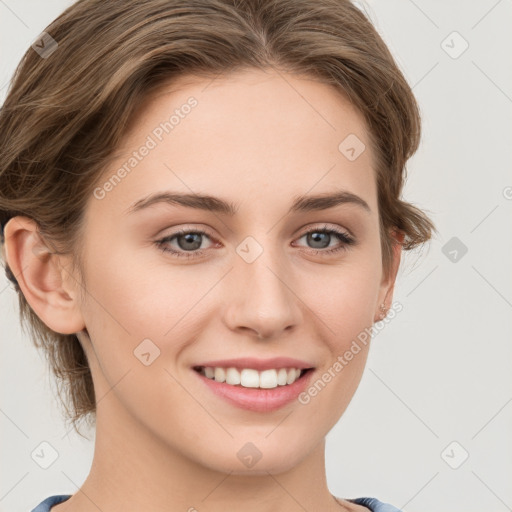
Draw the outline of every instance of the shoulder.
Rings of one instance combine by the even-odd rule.
[[[368,497],[361,497],[359,498],[346,499],[342,501],[351,503],[365,507],[372,512],[403,512],[397,508],[390,504],[382,502],[376,498]],[[358,508],[353,511],[359,510],[361,510]],[[338,498],[340,501],[342,500]]]
[[[31,512],[49,512],[52,506],[60,503],[66,500],[72,496],[70,495],[54,495],[47,498],[34,508]]]

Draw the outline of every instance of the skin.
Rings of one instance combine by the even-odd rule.
[[[245,512],[324,510],[368,510],[344,500],[338,504],[328,490],[325,472],[325,436],[343,414],[359,384],[367,358],[368,344],[305,406],[296,401],[272,413],[259,413],[240,409],[211,394],[190,367],[204,360],[246,356],[261,358],[288,356],[311,362],[316,369],[312,383],[346,351],[358,334],[380,319],[379,305],[391,305],[401,246],[395,248],[392,269],[387,279],[383,271],[373,153],[362,116],[335,88],[306,78],[273,71],[246,70],[212,80],[197,78],[172,84],[147,101],[131,125],[116,161],[105,172],[103,184],[171,113],[193,95],[199,103],[103,200],[91,196],[84,215],[84,300],[77,275],[71,272],[71,256],[48,254],[32,220],[19,216],[6,225],[6,255],[27,300],[44,323],[59,333],[77,333],[88,357],[98,398],[95,453],[90,475],[71,499],[52,508],[58,512],[109,511],[222,511],[244,508]],[[166,190],[210,194],[240,205],[235,217],[161,203],[131,215],[126,213],[130,205],[149,194]],[[372,211],[347,203],[323,211],[286,214],[296,195],[326,193],[341,188],[362,197]],[[206,229],[214,236],[201,238],[202,256],[188,260],[160,251],[155,242],[181,228]],[[325,226],[350,232],[358,243],[327,256],[303,234],[310,229]],[[337,149],[338,145],[351,132],[366,144],[366,150],[352,162]],[[143,365],[132,352],[147,337],[162,351],[150,366]],[[249,265],[235,249],[249,235],[261,245],[263,253]],[[263,455],[254,467],[246,468],[235,455],[250,440]],[[328,249],[344,244],[332,234]],[[180,251],[177,238],[166,245]]]

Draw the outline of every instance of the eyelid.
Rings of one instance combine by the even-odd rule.
[[[204,233],[212,239],[216,239],[216,237],[211,229],[203,225],[189,225],[191,226],[185,224],[178,228],[167,228],[172,230],[173,229],[177,229],[174,231],[170,231],[167,235],[166,233],[167,229],[161,235],[157,235],[159,239],[173,237],[181,234],[193,232],[199,232]]]
[[[313,223],[303,228],[298,232],[300,237],[310,232],[315,230],[322,231],[331,230],[345,234],[352,239],[356,238],[352,231],[344,226],[342,226],[325,222],[318,223]]]
[[[300,238],[312,231],[317,230],[321,231],[326,230],[331,230],[345,234],[350,238],[356,240],[355,236],[350,229],[334,224],[323,222],[318,223],[313,223],[296,231],[293,236],[296,238]],[[203,232],[209,236],[213,240],[218,241],[216,236],[211,229],[204,225],[187,225],[185,224],[177,230],[167,234],[158,235],[158,239],[173,237],[184,233],[195,232]]]

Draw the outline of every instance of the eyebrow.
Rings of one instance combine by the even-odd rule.
[[[158,203],[164,203],[172,205],[180,205],[185,207],[220,213],[229,216],[233,216],[237,213],[239,206],[231,202],[226,201],[220,198],[208,195],[179,193],[167,191],[153,194],[139,200],[132,204],[126,211],[127,214],[131,214]],[[342,190],[332,193],[313,195],[303,195],[294,197],[293,203],[287,214],[294,213],[320,211],[344,204],[352,204],[360,207],[371,214],[371,210],[367,202],[360,197],[348,191]]]

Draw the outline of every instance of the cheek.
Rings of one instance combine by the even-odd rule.
[[[327,349],[326,356],[317,380],[306,391],[304,401],[312,406],[311,410],[322,411],[323,421],[330,425],[334,424],[350,402],[358,386],[365,367],[371,340],[371,328],[373,324],[374,310],[380,286],[381,270],[379,263],[371,254],[365,255],[361,254],[360,258],[352,260],[343,265],[316,274],[314,279],[310,279],[307,304],[311,311],[312,320],[319,330],[316,337],[320,349]]]
[[[316,328],[315,342],[325,355],[322,365],[316,378],[306,390],[301,402],[313,417],[312,422],[318,422],[318,428],[329,429],[338,421],[354,395],[363,374],[370,346],[375,303],[378,295],[380,272],[373,264],[363,265],[361,260],[357,263],[339,268],[328,276],[316,276],[315,285],[321,287],[314,290],[312,281],[307,303],[311,311],[311,322]]]
[[[304,290],[301,296],[307,297],[307,305],[321,320],[326,329],[326,339],[334,340],[333,343],[337,345],[345,343],[359,332],[373,323],[375,305],[380,288],[381,270],[378,261],[370,255],[360,253],[357,258],[348,259],[337,266],[332,266],[317,270],[304,281]]]
[[[148,267],[126,254],[122,258],[113,253],[90,261],[87,284],[89,294],[86,309],[86,323],[94,348],[97,372],[94,379],[100,395],[110,397],[103,402],[105,408],[114,407],[112,400],[115,394],[127,409],[135,416],[143,414],[155,419],[159,417],[165,426],[175,422],[174,411],[186,409],[193,416],[201,413],[196,403],[184,397],[183,391],[170,374],[175,374],[172,363],[190,338],[193,315],[186,315],[191,308],[190,301],[182,295],[199,296],[199,290],[191,292],[186,279],[170,279],[166,284],[164,270]],[[162,411],[162,404],[175,404],[166,412]],[[113,386],[115,391],[112,395],[108,392]],[[181,381],[182,375],[175,375]],[[149,353],[148,359],[142,354]]]
[[[88,299],[85,313],[85,321],[103,371],[110,381],[114,381],[125,373],[133,364],[140,365],[140,361],[136,359],[139,347],[147,347],[158,356],[158,363],[171,362],[178,356],[184,346],[200,334],[201,325],[198,320],[200,312],[205,306],[200,300],[219,278],[211,272],[198,276],[200,266],[174,268],[163,258],[157,261],[153,254],[151,261],[147,261],[133,250],[107,251],[90,253],[87,276]],[[117,247],[115,243],[109,243],[109,249]]]
[[[108,246],[102,248],[97,252],[90,251],[89,256],[87,285],[93,298],[91,304],[95,312],[105,319],[109,329],[119,330],[135,339],[141,335],[147,338],[151,334],[160,336],[171,327],[169,315],[179,304],[179,299],[184,288],[180,281],[156,266],[154,261],[146,261],[141,255],[154,249],[135,250],[116,241],[108,241]],[[97,239],[95,244],[91,243],[91,246],[100,246]],[[96,317],[91,317],[92,322],[96,321]]]

